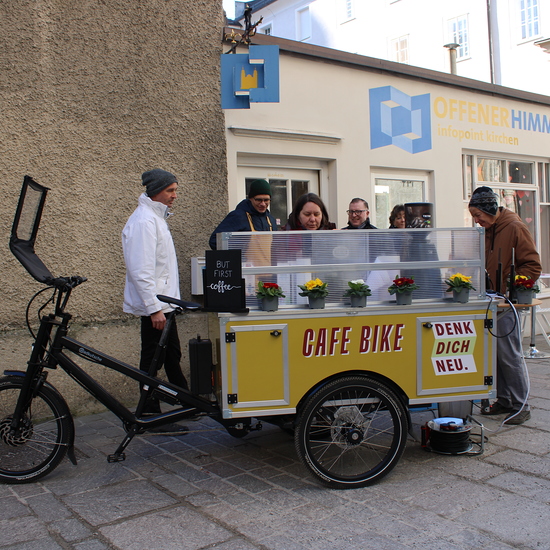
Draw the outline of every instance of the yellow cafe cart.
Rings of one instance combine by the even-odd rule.
[[[235,419],[231,434],[244,436],[251,427],[251,418],[273,422],[294,431],[296,451],[311,473],[329,486],[341,488],[363,487],[382,477],[394,467],[403,452],[411,425],[410,408],[426,404],[481,400],[495,397],[496,305],[485,297],[483,228],[460,228],[456,229],[417,229],[219,233],[217,257],[205,284],[206,304],[225,300],[233,290],[240,294],[240,305],[229,312],[210,313],[209,331],[217,352],[214,381],[215,394],[224,419]],[[285,294],[276,311],[263,311],[255,292],[259,281],[276,283]],[[466,302],[455,302],[444,281],[456,272],[469,276],[474,289]],[[413,278],[418,288],[413,292],[411,305],[398,305],[388,289],[396,276]],[[324,308],[311,309],[299,286],[317,278],[328,285]],[[351,307],[345,293],[349,281],[362,280],[371,288],[366,307]],[[239,250],[240,266],[224,261],[223,253]],[[238,273],[238,279],[230,284],[224,277]]]

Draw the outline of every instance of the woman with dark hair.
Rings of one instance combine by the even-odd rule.
[[[331,230],[336,228],[335,224],[329,221],[328,212],[322,200],[315,193],[308,193],[301,196],[297,201],[289,217],[288,222],[283,229],[286,230]]]
[[[405,215],[405,210],[404,205],[398,203],[392,210],[389,219],[390,224],[389,228],[406,228]]]

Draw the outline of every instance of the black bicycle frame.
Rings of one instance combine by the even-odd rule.
[[[157,378],[67,336],[70,314],[60,313],[42,317],[40,325],[27,370],[24,383],[18,400],[11,427],[16,430],[20,419],[28,404],[46,378],[45,368],[55,368],[59,365],[64,371],[96,399],[125,423],[135,425],[139,428],[154,428],[170,422],[175,422],[200,412],[216,418],[220,418],[220,411],[217,405],[178,386]],[[173,404],[179,403],[182,407],[172,411],[144,418],[139,418],[96,381],[81,367],[62,351],[65,349],[92,362],[121,373],[137,381],[149,394],[154,392],[160,400]],[[57,326],[53,342],[47,347],[52,331]],[[62,317],[60,322],[56,317]]]

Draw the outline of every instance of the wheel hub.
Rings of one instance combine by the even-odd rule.
[[[340,407],[335,413],[331,428],[332,441],[343,447],[347,447],[360,445],[363,441],[366,430],[366,420],[359,410],[357,406]]]
[[[0,421],[0,439],[6,444],[15,447],[24,445],[33,436],[33,425],[28,417],[23,418],[19,425],[18,431],[14,434],[11,433],[11,424],[13,417],[10,415]]]

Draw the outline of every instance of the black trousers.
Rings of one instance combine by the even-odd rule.
[[[175,318],[174,318],[169,331],[164,353],[161,357],[157,365],[157,372],[164,366],[167,378],[171,383],[188,390],[188,384],[186,379],[182,372],[180,363],[182,354]],[[148,372],[162,334],[162,331],[153,328],[150,316],[143,316],[141,319],[141,349],[140,370]],[[144,412],[160,412],[160,404],[157,399],[150,398],[145,407]],[[168,313],[167,318],[174,314]]]

